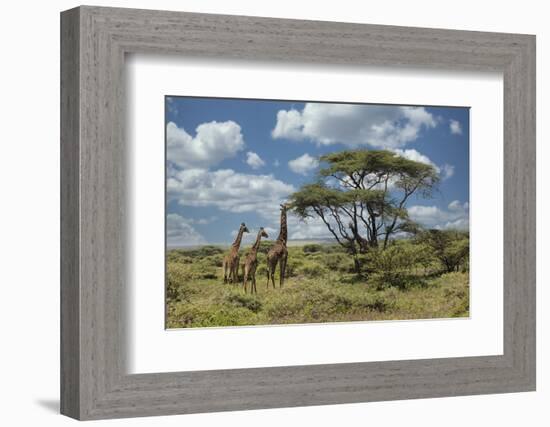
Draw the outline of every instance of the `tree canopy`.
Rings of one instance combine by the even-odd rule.
[[[291,205],[294,212],[303,219],[316,216],[320,218],[339,244],[347,248],[352,254],[363,253],[370,247],[378,247],[380,241],[383,248],[387,246],[389,239],[399,232],[406,233],[416,232],[417,226],[409,217],[405,206],[408,199],[415,193],[424,197],[429,197],[439,181],[439,175],[434,166],[408,159],[386,150],[355,150],[328,154],[320,157],[320,161],[325,165],[320,170],[316,182],[304,185],[300,190],[291,195]]]
[[[469,232],[461,232],[454,230],[443,230],[431,229],[417,235],[417,242],[427,244],[432,250],[434,255],[442,264],[447,272],[458,271],[461,265],[468,261],[469,251]]]

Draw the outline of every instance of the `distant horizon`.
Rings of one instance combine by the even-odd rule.
[[[315,244],[331,244],[338,245],[337,240],[333,237],[327,237],[325,238],[295,239],[290,239],[286,242],[288,246],[298,246],[297,243],[301,243],[306,244],[310,243]],[[198,248],[208,246],[214,246],[227,247],[231,246],[233,242],[213,242],[211,243],[183,245],[173,245],[167,244],[166,247],[168,250],[177,249],[181,249]],[[253,234],[254,238],[244,239],[243,237],[243,242],[241,243],[241,247],[251,246],[253,244],[256,237],[256,233],[247,233],[252,236]],[[266,242],[266,243],[270,242],[274,243],[276,240],[276,236],[275,238],[262,239],[262,243]],[[396,236],[396,237],[392,237],[388,240],[401,240],[407,238]],[[469,232],[469,230],[457,230],[464,232]]]
[[[305,243],[310,242],[314,243],[337,244],[336,238],[328,238],[308,239],[289,239],[287,242],[288,246],[292,246],[292,243],[298,243],[302,242]],[[188,248],[193,247],[216,246],[229,246],[234,242],[213,242],[211,243],[198,244],[186,245],[167,245],[167,248],[171,249]],[[276,242],[276,236],[273,238],[263,239],[262,242]],[[253,244],[253,241],[243,242],[240,246],[248,246]],[[250,234],[254,234],[254,240],[256,236],[255,233],[248,233]]]
[[[243,240],[243,245],[250,245],[256,237],[254,230],[264,226],[273,241],[279,233],[279,205],[304,184],[312,182],[322,164],[318,157],[330,153],[353,149],[386,149],[408,159],[432,165],[440,175],[439,190],[430,198],[412,197],[405,206],[411,218],[426,228],[469,230],[469,107],[436,107],[259,100],[166,96],[165,101],[165,116],[167,164],[166,244],[168,248],[184,248],[208,245],[230,245],[234,240],[240,223],[245,222],[251,231]],[[303,222],[289,211],[288,219],[289,241],[335,241],[318,217]]]

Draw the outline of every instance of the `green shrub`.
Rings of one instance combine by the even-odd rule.
[[[302,315],[304,307],[304,302],[297,293],[280,292],[276,298],[268,298],[264,306],[264,310],[269,322],[280,321],[281,323],[285,323],[285,319]]]
[[[306,276],[312,278],[319,277],[325,275],[328,271],[324,265],[318,263],[305,261],[296,267],[295,272],[297,275],[301,275]]]
[[[416,274],[415,268],[423,255],[421,250],[413,245],[400,243],[395,242],[385,249],[372,250],[369,254],[372,272],[369,276],[369,281],[378,289],[383,289],[390,286],[394,286],[402,289],[406,289],[412,286],[418,285],[422,285],[426,282]]]
[[[306,253],[312,253],[321,252],[322,250],[322,245],[318,244],[305,244],[302,248],[303,252]]]
[[[192,276],[186,267],[176,263],[168,263],[166,282],[166,298],[170,300],[181,301],[187,301],[193,293],[193,291],[185,285],[192,280]]]
[[[256,270],[256,281],[266,280],[267,274],[267,267],[265,263],[259,263],[259,264]]]
[[[193,326],[194,327],[209,327],[234,326],[254,324],[255,320],[255,313],[243,307],[230,307],[222,305],[209,305],[187,304],[178,303],[169,313],[168,328],[177,328]]]
[[[335,270],[341,272],[352,272],[354,268],[354,262],[352,257],[348,254],[343,253],[335,253],[325,254],[321,261],[329,270]]]
[[[357,308],[365,308],[369,310],[381,313],[388,311],[393,308],[394,304],[382,295],[379,293],[374,294],[365,294],[358,298],[354,302],[354,306]]]
[[[398,271],[386,271],[384,272],[378,272],[374,273],[369,276],[369,283],[374,286],[378,290],[382,290],[391,287],[396,287],[402,290],[405,290],[415,286],[425,286],[426,282],[424,278]]]
[[[183,249],[175,250],[179,253],[189,257],[196,258],[203,258],[205,257],[224,253],[224,249],[220,247],[211,245],[207,245],[199,248],[193,249],[189,249],[185,250]]]
[[[222,267],[223,263],[223,257],[220,253],[216,255],[206,256],[200,260],[200,264],[207,267]]]
[[[296,259],[293,257],[289,257],[287,261],[286,272],[286,277],[291,277],[296,276],[298,270],[302,267],[303,267],[304,261],[302,260]],[[279,270],[279,266],[277,266],[277,270],[276,272],[278,275],[280,268]]]
[[[276,289],[266,287],[266,253],[258,253],[258,267],[256,273],[258,294],[251,295],[242,292],[242,282],[236,285],[224,284],[221,279],[221,262],[225,253],[218,248],[205,250],[206,255],[199,256],[200,249],[167,251],[166,297],[167,328],[284,324],[296,324],[314,322],[357,321],[391,319],[462,317],[469,315],[469,275],[463,272],[441,273],[440,260],[434,257],[432,249],[425,241],[406,239],[393,241],[385,251],[373,249],[359,256],[361,265],[369,274],[359,275],[353,272],[353,258],[337,245],[321,245],[313,251],[297,246],[288,246],[287,276],[283,288],[279,287],[279,266],[276,270]],[[467,270],[467,258],[460,265],[460,271]]]
[[[258,298],[253,296],[242,293],[231,293],[226,297],[226,301],[232,305],[238,307],[243,307],[256,313],[262,308],[262,305]]]
[[[450,272],[463,270],[466,271],[469,266],[469,236],[467,232],[462,232],[454,230],[440,230],[432,229],[421,234],[417,237],[417,241],[428,245],[432,250],[433,254],[440,262],[445,271]]]
[[[274,246],[275,242],[276,241],[261,241],[260,244],[258,251],[259,254],[267,254],[272,247]]]

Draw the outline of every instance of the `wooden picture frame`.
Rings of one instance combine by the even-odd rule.
[[[81,420],[315,405],[535,390],[535,36],[508,34],[232,16],[82,6],[61,13],[61,413]],[[504,355],[414,360],[127,375],[125,368],[126,325],[125,320],[126,234],[125,220],[124,59],[127,53],[154,53],[233,59],[254,59],[326,64],[403,66],[455,70],[482,70],[503,72],[504,89]]]

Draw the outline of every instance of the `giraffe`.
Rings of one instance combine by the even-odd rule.
[[[240,226],[237,236],[234,242],[231,247],[229,252],[224,258],[222,266],[223,266],[223,271],[224,283],[230,282],[234,284],[237,283],[238,279],[239,254],[239,250],[242,239],[243,233],[250,232],[243,221]]]
[[[280,227],[280,232],[274,246],[269,251],[267,255],[267,288],[269,288],[269,283],[270,277],[274,289],[275,287],[275,280],[274,282],[275,269],[278,262],[280,267],[280,287],[283,286],[287,260],[288,256],[287,243],[288,234],[287,229],[287,210],[290,206],[287,204],[281,204]]]
[[[245,261],[243,265],[243,287],[245,294],[247,290],[247,283],[249,276],[251,280],[250,293],[257,293],[256,284],[256,277],[255,279],[257,264],[258,266],[257,256],[257,252],[260,246],[260,242],[262,237],[269,237],[265,231],[262,226],[258,232],[256,240],[254,244],[251,249],[246,256]]]

